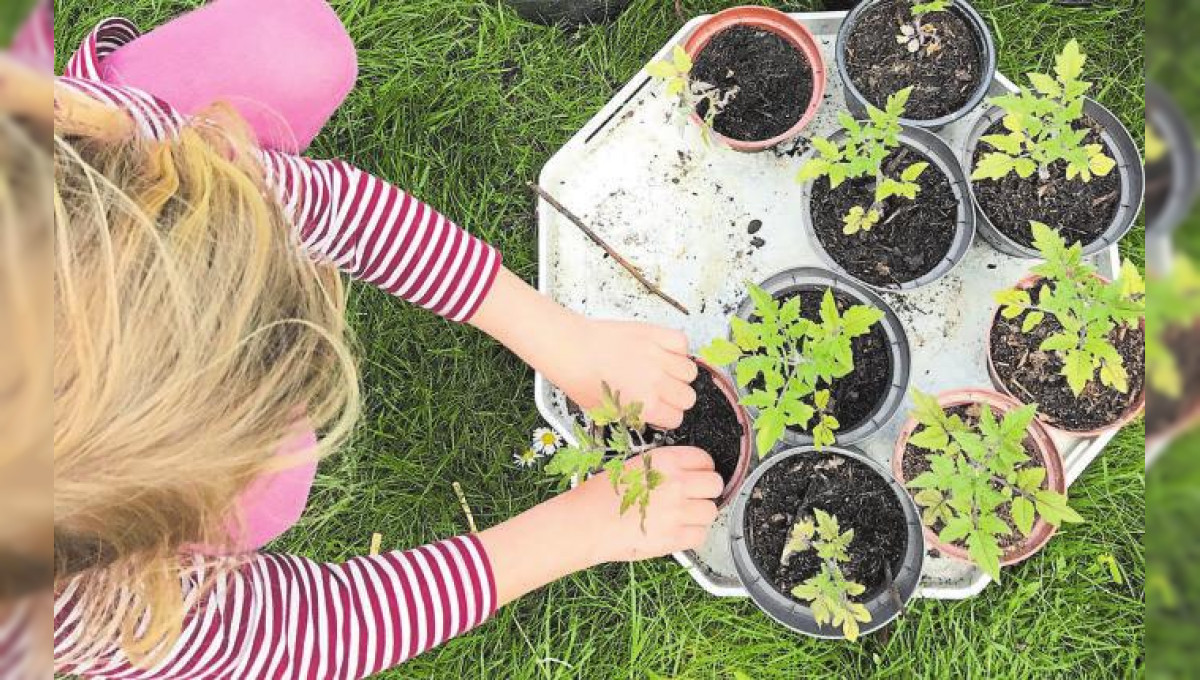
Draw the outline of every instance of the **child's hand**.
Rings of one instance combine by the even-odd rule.
[[[668,429],[678,427],[682,421],[684,412],[695,404],[696,395],[690,384],[697,376],[698,367],[688,356],[688,340],[682,332],[640,322],[595,320],[580,317],[571,354],[575,357],[563,366],[563,375],[555,383],[575,402],[585,409],[592,408],[600,403],[604,382],[620,395],[623,403],[643,403],[643,417],[649,424]]]
[[[580,529],[585,528],[596,552],[592,558],[595,563],[642,560],[702,546],[718,512],[714,499],[720,495],[724,485],[722,478],[715,472],[712,458],[702,450],[692,447],[664,447],[650,452],[653,467],[663,474],[664,481],[652,492],[643,531],[641,516],[636,506],[620,514],[621,497],[614,489],[607,473],[596,475],[567,494],[574,506],[572,513],[581,520]],[[636,457],[627,462],[627,466],[642,465],[641,457]]]

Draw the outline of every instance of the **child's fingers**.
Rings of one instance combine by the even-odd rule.
[[[716,504],[711,500],[689,500],[682,506],[682,521],[684,525],[692,527],[701,527],[706,528],[712,525],[716,521],[718,514],[718,510]]]
[[[644,415],[646,422],[657,427],[668,430],[674,429],[680,426],[683,420],[683,409],[671,405],[664,401],[660,400],[658,402],[648,407]]]
[[[682,331],[659,327],[651,327],[651,336],[657,344],[672,353],[679,355],[688,355],[688,340],[686,335]]]
[[[719,497],[725,486],[723,478],[714,471],[688,471],[683,474],[684,491],[688,498],[703,500],[711,500]]]
[[[714,461],[708,453],[696,447],[688,446],[674,446],[672,447],[664,447],[653,452],[655,458],[661,460],[665,457],[671,467],[678,470],[705,471],[711,471],[715,469]]]
[[[663,381],[659,388],[659,395],[662,400],[671,406],[681,411],[687,411],[695,405],[697,397],[695,391],[687,382],[669,379]]]
[[[689,384],[695,380],[698,374],[698,366],[692,359],[668,351],[663,358],[663,364],[666,371],[671,377]]]

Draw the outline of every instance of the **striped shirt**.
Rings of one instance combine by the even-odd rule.
[[[220,572],[203,591],[198,588],[212,562],[190,564],[181,586],[189,607],[181,636],[153,668],[133,667],[121,649],[102,647],[83,636],[80,579],[61,584],[54,604],[54,666],[57,673],[96,678],[151,679],[361,678],[396,665],[483,623],[496,609],[496,589],[489,559],[478,538],[468,535],[409,550],[353,559],[342,564],[322,564],[292,555],[249,554]],[[410,195],[341,161],[318,161],[269,150],[259,150],[266,180],[311,255],[332,262],[354,277],[458,322],[469,319],[486,295],[501,265],[498,252]],[[103,22],[71,59],[60,84],[126,111],[143,136],[168,140],[186,121],[177,111],[148,92],[103,82],[99,66],[108,54],[139,36],[129,21],[114,19]],[[19,667],[21,616],[0,617],[0,678],[7,678],[6,669]]]
[[[197,585],[206,571],[199,558],[182,583],[185,601],[197,600],[185,620],[182,633],[169,652],[149,668],[133,667],[120,649],[98,649],[81,635],[78,579],[66,584],[55,601],[54,652],[55,672],[94,678],[201,680],[224,678],[239,680],[263,678],[348,679],[365,677],[396,665],[483,623],[496,609],[496,595],[490,564],[481,544],[474,536],[463,536],[407,551],[357,558],[341,564],[320,564],[298,556],[260,554],[220,576],[197,598]]]
[[[268,184],[296,228],[306,250],[315,257],[333,263],[347,274],[457,322],[470,319],[486,296],[502,263],[498,250],[466,232],[431,207],[386,182],[339,160],[315,160],[271,150],[258,150]],[[70,59],[60,83],[90,97],[121,108],[131,117],[141,134],[156,139],[169,139],[185,122],[183,116],[164,101],[140,89],[103,82],[102,65],[107,55],[140,36],[136,26],[122,18],[102,21]]]

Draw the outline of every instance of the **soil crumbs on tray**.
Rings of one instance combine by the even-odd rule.
[[[773,138],[790,130],[807,110],[813,91],[812,68],[803,52],[775,33],[746,26],[734,26],[715,35],[697,56],[691,74],[693,80],[717,87],[723,93],[737,86],[738,92],[713,121],[715,131],[726,137],[743,141],[759,141]],[[702,118],[707,112],[708,101],[702,101],[696,110]]]
[[[1076,397],[1061,374],[1064,362],[1056,353],[1038,350],[1045,338],[1063,331],[1061,324],[1052,316],[1048,316],[1028,334],[1021,333],[1024,313],[1013,319],[1006,319],[997,312],[991,334],[991,355],[996,371],[1011,393],[1024,403],[1037,403],[1039,412],[1054,426],[1073,431],[1085,431],[1107,427],[1119,419],[1142,391],[1145,378],[1144,329],[1120,326],[1113,331],[1109,338],[1124,360],[1130,390],[1124,394],[1102,385],[1097,377],[1090,381],[1080,396]]]
[[[846,180],[835,189],[831,189],[828,177],[820,177],[813,184],[810,208],[816,235],[829,256],[851,275],[872,285],[895,287],[899,284],[916,280],[930,272],[942,262],[952,246],[957,230],[958,202],[948,178],[923,154],[903,146],[892,151],[884,162],[885,175],[896,177],[907,167],[916,162],[929,162],[929,166],[918,179],[921,189],[913,202],[897,196],[885,201],[881,222],[868,231],[847,235],[843,233],[843,217],[855,206],[866,208],[874,202],[874,177]]]
[[[931,470],[927,457],[933,452],[910,444],[906,448],[902,462],[902,472],[906,481],[914,479],[921,474]],[[1015,523],[1012,518],[1010,504],[1004,504],[996,509],[996,516],[1003,520],[1008,526],[1014,528],[1013,532],[1006,536],[997,536],[997,543],[1004,551],[1020,544],[1026,539],[1015,529]],[[978,424],[982,409],[980,404],[971,404],[946,409],[946,413],[958,415],[969,425]],[[1026,452],[1031,459],[1017,469],[1023,469],[1031,467],[1045,467],[1045,462],[1032,437],[1026,437],[1023,443]],[[946,524],[939,518],[930,529],[935,535],[940,534]],[[966,549],[966,538],[953,542],[957,546]],[[924,430],[924,426],[919,426],[913,431],[914,435]],[[1042,489],[1048,488],[1048,481],[1043,481]],[[993,488],[999,490],[1001,485],[993,483]],[[998,420],[1001,415],[994,412]]]
[[[951,114],[967,104],[983,77],[983,58],[971,27],[957,12],[948,11],[931,13],[925,16],[923,24],[932,26],[942,48],[929,56],[923,49],[917,53],[910,53],[905,45],[896,41],[902,24],[912,25],[908,0],[888,0],[864,11],[846,42],[847,71],[853,84],[873,106],[883,108],[888,96],[909,86],[914,86],[904,117],[916,120],[930,120]]]
[[[813,509],[820,509],[837,517],[841,531],[854,530],[854,535],[848,551],[851,560],[840,564],[847,578],[866,587],[866,591],[855,600],[862,602],[870,600],[890,585],[889,571],[893,578],[900,571],[907,548],[907,531],[904,511],[887,480],[861,462],[830,453],[823,454],[813,452],[792,457],[768,470],[758,481],[747,502],[744,524],[749,551],[755,564],[781,593],[789,597],[791,589],[818,573],[821,563],[814,550],[794,554],[785,566],[781,559],[790,529],[798,517],[811,515]]]
[[[690,384],[698,396],[694,406],[685,412],[682,424],[677,428],[663,434],[664,441],[671,446],[694,446],[702,449],[713,457],[717,471],[727,485],[736,472],[744,431],[736,412],[710,373],[701,366],[697,378]]]
[[[1119,170],[1115,168],[1106,176],[1094,176],[1090,182],[1066,179],[1066,162],[1058,161],[1050,166],[1050,181],[1043,183],[1036,174],[1024,179],[1011,172],[1000,180],[980,180],[973,183],[976,200],[992,224],[1008,237],[1025,246],[1031,247],[1033,240],[1030,221],[1038,221],[1059,230],[1068,243],[1080,242],[1086,246],[1096,240],[1111,224],[1120,205],[1122,182]],[[1116,159],[1112,148],[1102,140],[1102,126],[1086,116],[1083,121],[1089,129],[1083,144],[1103,144],[1107,155]],[[984,155],[994,150],[987,144],[980,141],[975,150],[972,169]],[[985,130],[985,135],[1006,133],[1001,120]]]

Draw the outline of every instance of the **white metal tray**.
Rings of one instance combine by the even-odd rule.
[[[543,200],[539,205],[539,289],[563,305],[593,317],[643,320],[686,331],[693,352],[727,331],[727,320],[745,293],[746,281],[758,282],[790,266],[823,266],[800,226],[796,172],[806,139],[787,152],[745,154],[702,143],[695,126],[675,124],[674,105],[642,70],[590,121],[548,161],[538,182],[692,312],[687,316],[645,292],[636,281]],[[912,385],[930,393],[964,387],[990,386],[983,343],[995,291],[1012,285],[1027,271],[1031,262],[1007,257],[978,238],[961,264],[943,280],[909,293],[883,295],[903,321],[913,353]],[[674,556],[706,591],[719,596],[746,596],[734,572],[728,544],[727,512],[722,512],[703,549]],[[841,84],[835,71],[834,45],[844,12],[792,14],[812,31],[820,43],[828,73],[826,100],[803,136],[827,135],[837,128],[836,113],[845,108]],[[978,594],[991,579],[967,563],[932,557],[926,560],[919,597],[962,599]],[[563,395],[539,374],[535,377],[535,400],[542,417],[570,441],[570,418]],[[1083,439],[1054,435],[1064,457],[1068,482],[1073,482],[1111,438]],[[856,446],[887,467],[898,431],[912,403],[906,402],[887,427]],[[940,133],[957,154],[980,108]],[[653,59],[662,59],[706,17],[695,17]],[[1096,262],[1107,275],[1116,271],[1117,253],[1114,247]],[[1015,86],[999,74],[992,88],[995,93]],[[751,220],[761,220],[762,227],[754,236],[747,232]],[[766,243],[759,248],[751,243],[755,236]]]

